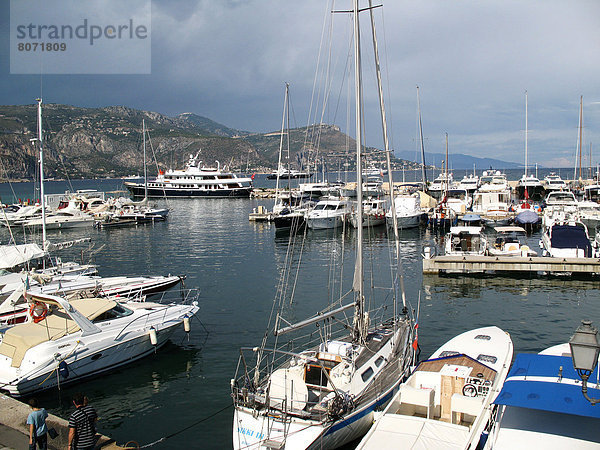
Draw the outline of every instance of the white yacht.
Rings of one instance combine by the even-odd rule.
[[[217,167],[207,167],[199,160],[200,152],[191,156],[184,170],[169,170],[164,173],[161,171],[157,177],[147,181],[147,197],[249,197],[252,190],[252,178],[238,177],[236,173],[223,172],[217,160]],[[135,197],[144,197],[146,186],[144,182],[131,182],[127,181],[123,184]]]
[[[373,227],[382,225],[386,223],[386,210],[388,207],[388,202],[386,199],[377,197],[369,197],[363,200],[363,216],[362,227]],[[354,208],[350,215],[350,222],[354,228],[358,228],[358,222],[356,210]]]
[[[539,179],[532,175],[523,175],[521,179],[518,182],[515,188],[516,195],[518,199],[529,199],[535,201],[542,200],[545,192],[544,186],[542,184]]]
[[[558,220],[563,221],[571,219],[576,219],[579,207],[579,203],[576,198],[573,192],[569,191],[550,191],[544,200],[545,206],[542,217],[542,225],[545,229]]]
[[[153,353],[155,349],[165,344],[177,327],[185,322],[189,325],[189,319],[197,313],[199,309],[196,297],[188,297],[185,302],[164,304],[152,302],[127,302],[121,303],[105,298],[83,299],[68,301],[62,297],[38,294],[32,297],[32,321],[16,325],[5,331],[0,347],[0,390],[15,396],[22,396],[74,382],[104,373]]]
[[[15,225],[30,228],[40,228],[45,225],[47,230],[76,228],[87,227],[92,227],[95,220],[93,216],[83,211],[77,198],[71,198],[65,206],[58,209],[51,214],[45,216],[45,220],[41,217],[15,222]]]
[[[312,210],[309,211],[306,216],[306,222],[308,227],[312,229],[334,229],[342,226],[351,212],[352,209],[350,201],[342,198],[332,197],[321,199]]]
[[[445,255],[452,256],[483,255],[487,254],[487,239],[483,231],[482,227],[472,226],[452,226],[445,239]]]
[[[481,189],[475,193],[472,209],[473,213],[479,215],[484,224],[491,227],[509,225],[514,219],[515,214],[510,211],[510,191],[505,189],[500,190],[483,190]]]
[[[395,395],[369,432],[362,440],[356,449],[474,449],[485,443],[488,428],[494,419],[491,403],[504,384],[513,355],[513,344],[509,334],[493,326],[471,330],[456,336],[434,352],[428,360],[421,362]]]
[[[504,227],[497,227],[494,229],[496,234],[493,244],[490,244],[488,250],[488,254],[492,256],[520,256],[524,257],[531,256],[537,256],[537,252],[533,250],[527,245],[525,244],[526,232],[524,228],[517,226],[508,226]]]
[[[557,220],[546,228],[543,233],[540,242],[540,248],[542,248],[542,256],[547,256],[561,258],[589,258],[596,257],[597,251],[591,244],[586,226],[579,221],[574,220],[562,221]]]
[[[471,196],[480,186],[480,181],[478,176],[471,174],[469,176],[465,175],[459,183],[457,187],[459,189],[463,189],[467,191]]]
[[[396,210],[396,216],[398,229],[406,229],[419,227],[423,223],[426,221],[426,213],[421,207],[421,202],[419,193],[415,193],[413,194],[402,194],[394,196],[394,206]],[[386,217],[387,225],[393,228],[393,223],[391,209],[387,212]]]
[[[505,174],[500,171],[484,171],[480,180],[480,186],[478,190],[480,192],[485,192],[510,191],[507,179]]]
[[[564,190],[568,190],[568,187],[565,181],[558,175],[554,172],[552,172],[545,177],[544,178],[545,188],[547,191]]]
[[[445,191],[451,188],[454,184],[453,174],[451,172],[447,174],[445,173],[440,173],[432,182],[428,188],[428,193],[437,200],[441,200]]]

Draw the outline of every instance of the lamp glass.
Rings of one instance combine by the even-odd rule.
[[[591,322],[587,321],[582,321],[582,324],[576,331],[569,342],[574,366],[576,370],[592,371],[596,368],[600,351],[600,344],[598,341],[597,329],[591,326]]]

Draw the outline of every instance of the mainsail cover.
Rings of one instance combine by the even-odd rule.
[[[8,269],[27,262],[31,260],[45,256],[46,252],[40,248],[38,244],[30,243],[29,244],[7,245],[0,246],[0,269]]]

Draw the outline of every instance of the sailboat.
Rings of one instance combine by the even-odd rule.
[[[394,307],[386,310],[393,316],[375,323],[373,311],[367,310],[363,263],[363,227],[356,229],[356,257],[352,287],[319,313],[305,320],[292,324],[286,320],[286,308],[280,308],[259,346],[241,349],[238,368],[231,384],[234,406],[233,429],[233,445],[235,449],[281,448],[290,449],[337,448],[365,435],[372,423],[374,409],[383,407],[410,371],[416,347],[413,341],[414,325],[405,306],[398,312],[395,300],[396,291],[393,287]],[[356,129],[356,151],[357,173],[362,173],[362,100],[358,0],[353,5]],[[318,339],[314,340],[297,332],[318,326]],[[363,206],[361,200],[357,204],[358,221],[362,221]],[[357,183],[357,198],[362,199],[362,183]],[[278,294],[275,300],[276,305],[286,304]],[[353,318],[346,317],[345,312],[354,309]],[[376,44],[372,19],[373,40]],[[382,111],[382,122],[386,118]]]
[[[542,200],[545,192],[545,189],[539,179],[532,174],[528,174],[528,111],[527,90],[525,93],[526,100],[525,117],[525,167],[524,174],[518,182],[516,186],[516,192],[518,199],[527,201],[529,199],[536,201]]]

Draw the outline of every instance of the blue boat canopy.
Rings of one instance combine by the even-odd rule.
[[[551,244],[552,248],[568,248],[566,249],[574,248],[583,249],[586,257],[592,257],[592,250],[590,242],[586,234],[585,229],[579,226],[565,225],[552,225]]]
[[[539,215],[534,211],[526,209],[520,212],[515,218],[515,222],[519,224],[530,224],[534,225],[538,223],[540,219]]]
[[[495,404],[519,407],[596,418],[600,418],[600,408],[591,405],[583,396],[581,389],[581,381],[574,368],[570,357],[533,354],[518,354],[508,375],[501,391],[494,401]],[[596,385],[598,370],[597,368],[588,379],[588,395],[593,398],[600,398],[600,390]],[[562,367],[562,378],[558,377]]]

